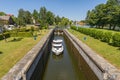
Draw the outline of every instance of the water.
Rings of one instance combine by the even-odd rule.
[[[50,56],[48,60],[48,63],[47,63],[45,71],[43,76],[43,80],[86,80],[82,72],[83,71],[78,70],[78,69],[75,64],[75,63],[72,59],[72,58],[69,54],[68,48],[64,40],[64,37],[62,36],[54,36],[54,39],[61,39],[63,40],[64,50],[63,54],[59,56],[54,55],[51,50]]]

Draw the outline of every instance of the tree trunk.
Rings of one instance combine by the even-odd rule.
[[[104,27],[104,25],[102,25],[102,30]]]
[[[114,31],[116,26],[116,25],[114,25],[113,28]]]
[[[100,29],[100,28],[99,24],[97,28]]]
[[[109,28],[111,30],[112,25],[110,23]]]
[[[119,27],[119,32],[120,30],[120,25]]]

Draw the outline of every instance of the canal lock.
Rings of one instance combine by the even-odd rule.
[[[80,55],[78,51],[71,42],[65,33],[61,30],[56,30],[58,31],[54,31],[51,37],[49,44],[45,44],[47,45],[44,52],[42,53],[44,53],[39,61],[39,62],[33,74],[32,75],[31,80],[98,80],[98,79],[94,73],[90,68],[83,58]],[[51,43],[53,39],[61,39],[63,40],[64,50],[63,54],[62,54],[58,56],[54,55],[51,50]]]

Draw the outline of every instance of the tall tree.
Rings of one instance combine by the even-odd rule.
[[[47,22],[47,18],[46,13],[47,15],[47,9],[45,7],[41,7],[40,10],[39,15],[40,23],[41,27],[48,27],[47,24],[48,26]]]
[[[92,11],[88,11],[86,19],[86,21],[91,27],[96,26],[97,26],[98,19],[94,9]]]
[[[23,9],[19,9],[18,17],[19,25],[24,25],[25,26],[26,25],[25,20],[25,11]]]
[[[55,17],[55,22],[57,26],[61,21],[61,19],[58,15]]]
[[[53,24],[55,20],[54,14],[50,11],[48,11],[46,15],[47,17],[47,22],[49,25],[53,25]]]
[[[104,26],[109,24],[109,26],[110,24],[109,29],[113,29],[114,30],[116,26],[120,25],[119,24],[120,18],[120,3],[119,5],[118,0],[108,0],[106,4],[100,4],[95,7],[96,8],[91,11],[88,11],[87,15],[86,20],[91,26],[94,26],[95,25],[100,27],[98,28],[102,27],[103,29]]]
[[[25,23],[28,24],[32,24],[32,14],[28,11],[26,11],[24,12],[25,16]]]
[[[33,18],[35,21],[35,23],[38,23],[39,21],[39,15],[38,11],[34,9],[33,14],[32,12]]]
[[[68,18],[62,17],[61,22],[60,21],[59,26],[64,27],[68,27],[66,26],[70,25],[70,22]]]
[[[118,0],[108,0],[106,4],[107,16],[106,14],[107,18],[107,21],[109,25],[109,29],[112,29],[112,25],[113,27],[113,31],[118,23],[119,17],[118,18],[120,10],[119,7],[119,5],[117,1]]]
[[[100,4],[96,6],[95,9],[96,18],[98,19],[97,24],[99,27],[99,28],[102,27],[103,28],[106,23],[106,8],[105,4]]]
[[[26,11],[22,9],[20,9],[18,15],[19,26],[20,25],[26,26],[24,25],[28,24],[32,24],[32,14],[28,11]]]

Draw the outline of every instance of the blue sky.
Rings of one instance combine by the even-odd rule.
[[[61,17],[63,16],[68,18],[72,20],[78,20],[76,21],[84,20],[86,16],[87,11],[92,9],[97,5],[102,3],[106,3],[107,0],[0,0],[0,11],[2,11],[9,14],[14,14],[16,17],[18,13],[18,11],[21,7],[22,8],[25,10],[29,10],[31,12],[35,9],[39,11],[40,7],[45,6],[47,9],[48,10],[52,11],[55,15],[59,15]]]

